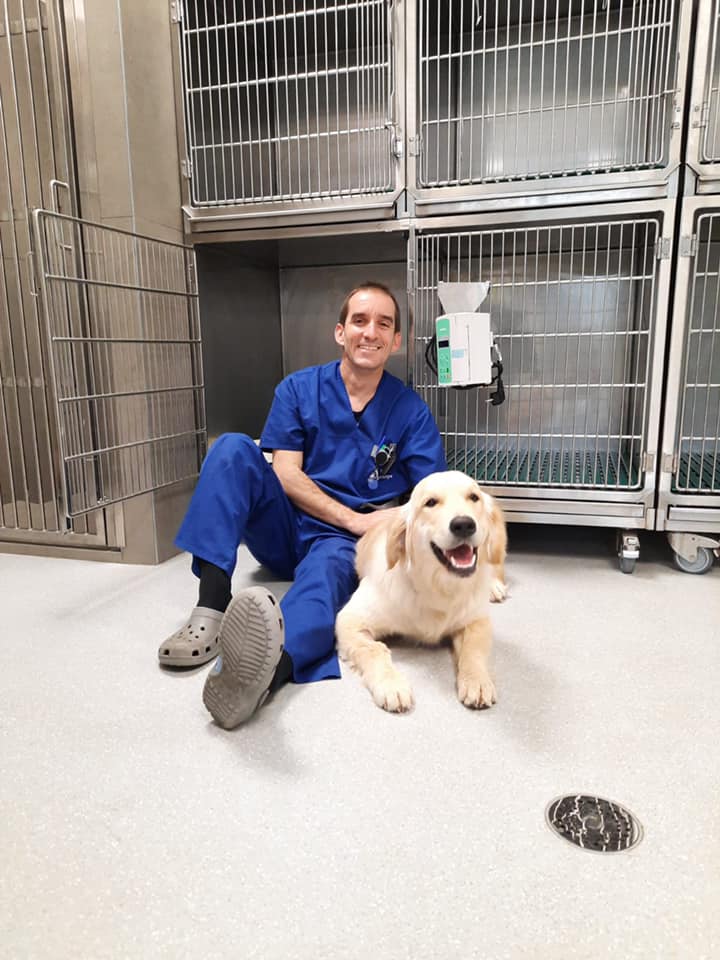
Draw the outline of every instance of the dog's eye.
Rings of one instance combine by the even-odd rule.
[[[425,501],[424,506],[430,508],[436,506],[438,502],[437,499],[433,498],[429,498],[429,499]]]
[[[480,497],[475,493],[470,493],[468,499],[474,502],[475,502],[479,501]]]

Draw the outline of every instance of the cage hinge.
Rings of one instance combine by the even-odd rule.
[[[170,7],[170,17],[172,23],[178,23],[183,21],[183,11],[182,0],[171,0]]]
[[[420,155],[422,151],[422,137],[419,135],[415,136],[408,137],[408,155],[415,157]]]
[[[660,237],[656,242],[655,248],[656,258],[659,259],[669,259],[671,255],[672,243],[671,238]]]
[[[697,251],[697,235],[694,234],[690,236],[681,236],[679,243],[679,255],[685,257],[692,257],[696,255]]]
[[[655,464],[656,455],[654,453],[650,453],[646,451],[647,452],[643,452],[641,459],[641,471],[646,472],[654,470]]]
[[[704,128],[708,126],[709,118],[709,101],[705,101],[700,105],[695,105],[692,112],[700,114],[699,119],[692,120],[692,128]]]
[[[187,158],[181,159],[181,172],[183,176],[187,179],[192,179],[193,173],[193,165],[191,160]]]
[[[196,283],[196,275],[195,264],[191,258],[187,263],[186,275],[187,279],[188,292],[191,294],[197,294]]]
[[[661,473],[674,474],[677,472],[678,463],[677,454],[664,454],[661,463]]]

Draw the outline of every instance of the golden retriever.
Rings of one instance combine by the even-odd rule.
[[[457,675],[457,693],[461,702],[471,708],[489,707],[497,698],[488,667],[491,638],[489,601],[505,599],[504,563],[507,541],[505,522],[499,505],[468,476],[455,470],[429,475],[416,486],[408,503],[369,531],[358,541],[356,566],[360,582],[358,588],[338,614],[336,624],[338,654],[356,669],[378,705],[391,712],[405,712],[413,706],[413,693],[407,680],[393,665],[388,647],[380,640],[401,635],[432,646],[447,638],[451,640]]]

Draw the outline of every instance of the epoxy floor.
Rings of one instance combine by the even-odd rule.
[[[155,568],[0,555],[2,669],[0,673],[0,957],[10,960],[136,958],[304,960],[570,958],[717,958],[720,948],[720,567],[700,578],[677,572],[662,536],[642,535],[642,557],[632,577],[619,572],[609,531],[511,526],[510,599],[495,610],[494,670],[500,702],[489,711],[471,713],[455,700],[449,651],[402,648],[395,655],[414,683],[417,707],[410,715],[390,716],[377,709],[356,677],[280,691],[248,725],[229,734],[213,725],[200,700],[206,669],[167,673],[156,665],[156,647],[195,604],[195,584],[184,556]],[[602,855],[577,849],[551,833],[543,816],[551,799],[572,792],[594,793],[626,805],[643,823],[645,839],[631,852]],[[234,586],[260,581],[283,593],[242,549]]]

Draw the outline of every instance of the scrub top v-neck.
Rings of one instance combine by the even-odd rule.
[[[447,468],[441,438],[428,407],[416,393],[391,374],[384,372],[375,394],[365,407],[358,420],[353,412],[338,361],[305,369],[290,375],[279,384],[261,438],[263,450],[289,450],[303,452],[303,470],[324,492],[355,511],[390,501],[410,491],[417,482],[429,473]],[[397,458],[385,476],[376,477],[373,449],[383,444],[395,444]],[[302,539],[325,532],[337,534],[337,528],[298,512]]]

